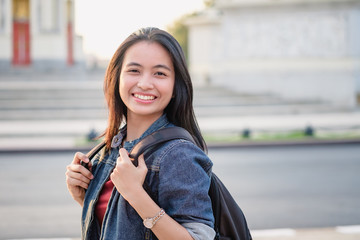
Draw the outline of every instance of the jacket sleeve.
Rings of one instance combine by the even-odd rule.
[[[209,174],[211,170],[212,163],[203,151],[193,144],[184,140],[176,140],[171,142],[160,157],[159,184],[158,200],[161,207],[165,209],[166,213],[181,224],[194,223],[204,224],[213,229],[214,220],[212,211],[211,200],[208,194],[210,183],[210,179]]]

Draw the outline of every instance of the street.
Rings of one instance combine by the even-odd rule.
[[[341,225],[349,225],[360,224],[360,145],[330,145],[329,146],[287,147],[252,148],[238,149],[219,149],[209,153],[215,163],[213,171],[219,175],[244,211],[251,229],[298,228],[331,227]]]
[[[328,227],[343,225],[360,225],[360,145],[356,144],[349,145],[330,145],[308,146],[228,148],[209,149],[209,155],[214,163],[213,171],[220,177],[233,195],[246,215],[249,226],[252,230],[261,229],[284,228],[305,228]],[[61,237],[80,237],[80,220],[81,208],[71,198],[66,189],[65,176],[66,165],[70,163],[73,157],[73,153],[66,152],[58,153],[34,153],[0,154],[0,239],[24,238]]]

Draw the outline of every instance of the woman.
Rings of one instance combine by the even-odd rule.
[[[66,180],[70,195],[83,207],[82,220],[82,239],[88,239],[196,239],[213,239],[215,235],[213,228],[213,216],[211,202],[208,193],[212,163],[205,153],[206,147],[195,118],[192,103],[193,93],[191,81],[187,68],[184,55],[178,42],[167,32],[154,28],[146,28],[131,34],[118,48],[108,66],[105,77],[104,90],[109,110],[108,125],[105,135],[106,147],[102,153],[97,155],[92,164],[83,153],[76,153],[71,164],[67,166]],[[145,158],[140,155],[138,166],[134,166],[128,155],[134,145],[146,136],[159,129],[173,126],[182,127],[189,131],[195,140],[196,144],[183,140],[173,140],[166,143]],[[80,165],[81,160],[90,164],[90,171]]]

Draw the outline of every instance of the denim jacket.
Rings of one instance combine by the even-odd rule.
[[[184,140],[173,140],[165,143],[155,151],[144,156],[148,171],[145,181],[145,189],[154,201],[170,216],[186,228],[194,239],[205,239],[204,236],[212,236],[213,226],[214,221],[211,204],[211,200],[208,194],[212,163],[205,153],[191,142]],[[119,140],[113,142],[111,150],[104,155],[98,154],[93,161],[92,171],[95,178],[90,183],[85,196],[82,217],[82,239],[106,239],[110,240],[115,239],[133,240],[148,239],[157,239],[150,229],[145,228],[139,215],[114,187],[105,214],[102,226],[101,227],[95,215],[95,208],[101,189],[115,167],[119,149],[119,145],[126,133],[126,127],[115,137]],[[131,142],[125,142],[123,146],[129,153],[134,145],[146,136],[159,129],[174,126],[167,119],[164,114],[138,139]],[[209,232],[206,234],[200,234],[205,231]]]

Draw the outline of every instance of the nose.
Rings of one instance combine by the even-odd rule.
[[[150,74],[146,74],[142,76],[139,80],[137,84],[138,87],[144,90],[152,89],[153,87],[153,80],[151,75]]]

